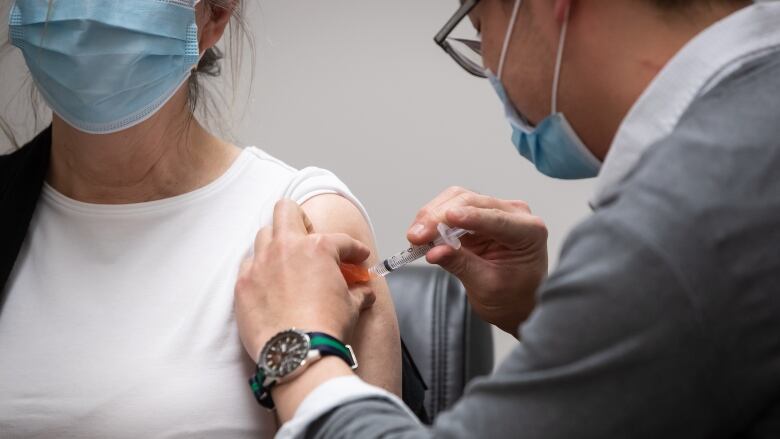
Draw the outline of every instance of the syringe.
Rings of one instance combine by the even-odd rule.
[[[392,272],[426,255],[428,251],[437,246],[446,244],[457,250],[461,247],[460,237],[473,232],[458,228],[451,228],[440,222],[437,227],[440,237],[425,245],[417,246],[413,246],[376,264],[368,270],[372,274],[383,277]]]

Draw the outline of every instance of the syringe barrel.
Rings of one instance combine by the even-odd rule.
[[[401,252],[390,257],[370,268],[369,272],[382,277],[426,255],[429,250],[439,245],[448,245],[457,250],[460,249],[461,245],[459,238],[464,235],[472,232],[467,230],[456,228],[451,228],[440,222],[437,228],[440,234],[438,238],[426,245],[418,246],[412,246]]]
[[[391,272],[396,270],[426,255],[429,250],[435,246],[432,242],[431,244],[420,246],[412,246],[401,252],[386,259],[373,267],[370,271],[377,275],[384,277]]]

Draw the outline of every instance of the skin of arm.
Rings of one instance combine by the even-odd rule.
[[[382,278],[372,278],[370,286],[376,297],[374,305],[362,312],[355,328],[353,339],[348,341],[353,347],[358,358],[359,368],[355,371],[363,380],[400,396],[401,392],[401,354],[399,329],[394,307],[386,281]],[[327,194],[314,197],[302,204],[302,209],[309,218],[315,233],[344,233],[365,244],[371,249],[371,256],[362,264],[367,267],[377,262],[376,247],[371,229],[361,213],[355,205],[345,198],[334,194]]]

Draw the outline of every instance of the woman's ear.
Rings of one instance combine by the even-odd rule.
[[[222,37],[228,23],[233,14],[239,0],[227,0],[218,2],[226,5],[220,6],[213,5],[207,0],[202,0],[200,4],[203,8],[198,15],[199,39],[199,48],[201,53],[215,46]]]

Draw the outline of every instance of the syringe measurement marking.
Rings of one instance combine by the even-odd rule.
[[[450,228],[440,222],[437,227],[440,237],[425,245],[417,246],[412,246],[376,264],[369,269],[369,273],[383,277],[392,272],[426,255],[430,250],[438,245],[448,245],[456,250],[460,249],[461,244],[458,238],[464,235],[472,232],[467,230],[455,228]]]
[[[407,249],[401,254],[394,255],[384,261],[383,264],[388,271],[391,272],[403,265],[410,263],[424,255],[436,245],[432,241],[429,244],[421,246],[414,246]]]

